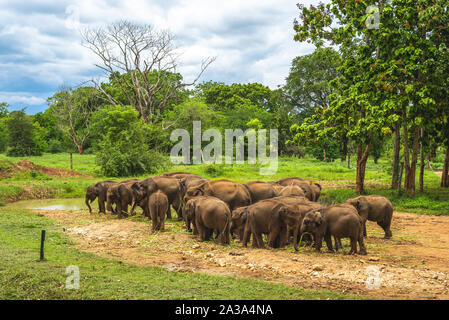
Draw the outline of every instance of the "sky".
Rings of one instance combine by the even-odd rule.
[[[0,101],[9,103],[12,111],[26,107],[26,113],[33,114],[47,109],[46,100],[63,86],[74,86],[103,74],[94,64],[99,62],[95,55],[82,45],[80,33],[83,28],[102,26],[121,20],[127,20],[141,24],[149,24],[158,29],[169,29],[175,38],[175,44],[181,54],[179,71],[186,81],[193,80],[199,71],[203,60],[208,57],[218,57],[202,76],[198,82],[213,80],[228,84],[255,82],[261,83],[273,89],[284,84],[293,58],[313,52],[313,45],[293,41],[293,19],[298,16],[297,0],[154,0],[138,0],[130,1],[108,0],[50,1],[46,0],[14,1],[0,0]],[[300,0],[307,5],[314,1]]]

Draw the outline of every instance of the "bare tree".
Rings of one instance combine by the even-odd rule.
[[[95,65],[105,72],[106,76],[117,84],[126,98],[126,103],[134,107],[146,123],[150,122],[155,123],[159,120],[159,116],[164,110],[169,100],[182,88],[194,85],[209,65],[214,61],[215,57],[205,59],[202,63],[200,72],[191,83],[170,83],[167,77],[171,74],[176,74],[178,65],[178,55],[174,46],[172,34],[166,30],[159,31],[148,25],[140,25],[127,21],[120,21],[101,28],[88,28],[82,31],[83,45],[88,48],[100,58],[101,64]],[[122,103],[116,99],[104,89],[99,80],[93,80],[96,86],[107,98],[111,104],[121,105]]]
[[[91,124],[90,119],[92,112],[96,110],[96,100],[98,100],[97,89],[90,87],[83,87],[75,89],[63,87],[52,97],[48,99],[52,114],[56,117],[59,128],[69,136],[75,146],[78,150],[79,154],[83,154],[86,140],[90,134],[91,128]]]

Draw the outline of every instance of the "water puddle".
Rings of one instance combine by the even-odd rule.
[[[89,210],[85,204],[85,198],[76,198],[74,199],[56,199],[34,200],[28,200],[20,201],[13,203],[7,205],[8,207],[20,209],[50,210],[68,210],[66,211],[75,210]],[[93,210],[98,208],[98,202],[96,201],[91,204]]]

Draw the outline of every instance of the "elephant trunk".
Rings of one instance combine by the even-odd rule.
[[[89,202],[90,199],[86,196],[85,201],[85,203],[89,209],[89,212],[92,213],[92,209]]]
[[[294,247],[295,251],[296,251],[300,250],[298,248],[298,238],[299,228],[300,230],[299,226],[296,226],[294,230],[293,241],[294,239]]]

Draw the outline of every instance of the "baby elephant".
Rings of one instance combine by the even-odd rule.
[[[310,211],[305,216],[302,222],[301,229],[301,233],[308,232],[314,234],[315,238],[315,249],[319,252],[321,248],[323,237],[326,242],[329,251],[333,251],[332,242],[331,238],[333,235],[337,242],[342,238],[350,238],[351,248],[349,254],[353,254],[357,253],[357,241],[359,244],[360,249],[359,254],[366,255],[366,250],[363,239],[362,226],[362,220],[353,206],[346,204],[336,205],[322,209]],[[338,251],[338,246],[336,248]]]
[[[368,220],[377,222],[378,225],[383,228],[385,233],[384,238],[388,239],[392,237],[392,233],[390,229],[393,213],[393,206],[391,202],[386,198],[382,196],[376,195],[370,196],[361,196],[347,200],[346,203],[353,205],[357,210],[362,219],[363,225],[363,233],[366,237],[366,221]]]
[[[200,196],[187,201],[185,209],[185,218],[188,230],[190,227],[190,222],[194,222],[194,229],[196,229],[201,241],[208,241],[214,231],[220,234],[220,244],[230,244],[231,211],[226,203],[216,197],[210,196]]]
[[[165,227],[165,219],[166,213],[168,209],[169,204],[167,196],[159,190],[149,196],[148,201],[148,206],[152,222],[152,228],[153,232],[156,231],[164,231]]]

